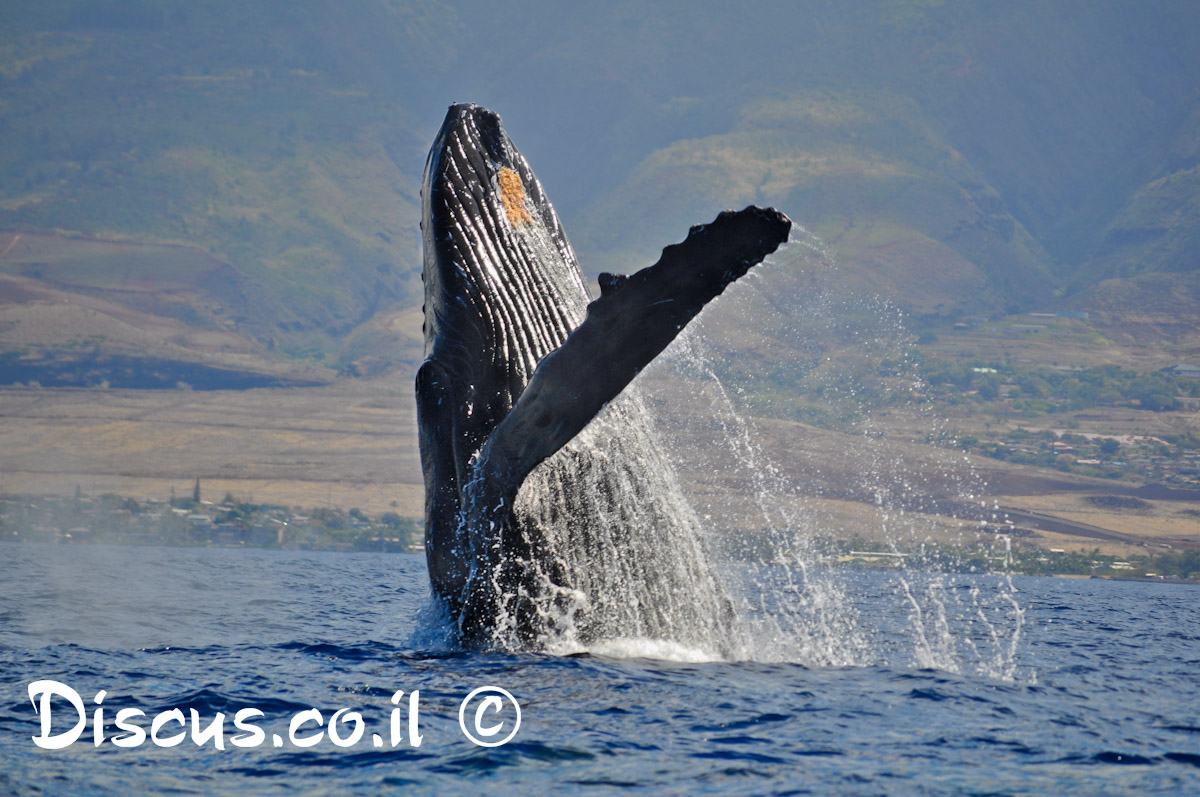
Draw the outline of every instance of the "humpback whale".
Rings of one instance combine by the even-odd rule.
[[[461,643],[487,647],[538,647],[551,639],[641,636],[712,645],[730,605],[698,534],[636,391],[626,386],[671,342],[704,305],[785,242],[792,222],[773,208],[723,212],[711,223],[692,227],[684,242],[666,247],[657,263],[629,276],[601,274],[599,297],[592,301],[573,250],[541,184],[504,130],[498,115],[474,104],[452,105],[428,155],[422,187],[422,219],[425,359],[416,376],[419,449],[425,484],[425,548],[433,594],[448,612]]]

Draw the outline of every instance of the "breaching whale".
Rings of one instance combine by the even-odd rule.
[[[482,646],[536,646],[550,639],[632,636],[710,643],[729,604],[695,531],[695,521],[674,483],[674,477],[637,396],[625,388],[679,333],[704,305],[786,241],[792,222],[777,210],[749,207],[692,228],[684,242],[666,247],[658,263],[629,276],[600,275],[600,297],[592,302],[571,245],[543,188],[493,112],[472,104],[452,105],[428,155],[422,190],[425,359],[416,376],[419,446],[425,486],[425,547],[433,593],[450,614],[460,642]]]

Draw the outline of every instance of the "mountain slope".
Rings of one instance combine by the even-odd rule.
[[[913,101],[873,92],[832,94],[821,92],[750,104],[731,133],[678,142],[653,154],[635,168],[624,185],[584,215],[581,237],[598,256],[594,269],[629,270],[678,232],[726,207],[753,203],[776,205],[800,221],[809,223],[834,251],[853,283],[886,290],[917,315],[943,315],[1000,311],[1009,305],[1033,305],[1054,290],[1048,255],[1006,209],[1000,195],[923,121]],[[620,238],[605,238],[608,230],[622,229]]]
[[[401,107],[372,96],[360,79],[384,68],[407,72],[441,34],[425,32],[402,6],[375,3],[348,17],[334,4],[308,4],[302,13],[291,3],[183,7],[148,2],[61,4],[10,10],[17,18],[6,32],[3,53],[5,147],[0,149],[0,226],[16,231],[67,231],[85,235],[197,246],[234,276],[240,290],[229,311],[241,333],[294,356],[328,362],[336,350],[336,340],[392,302],[411,299],[419,288],[415,220],[422,151],[412,118]],[[73,285],[103,282],[118,291],[127,277],[103,258],[89,264],[90,277]],[[403,55],[388,53],[389,32],[407,40]],[[231,299],[216,283],[200,280],[216,299]],[[9,273],[23,269],[10,259],[0,264]]]
[[[1200,5],[1163,3],[1145,9],[1114,0],[965,4],[918,0],[855,0],[737,7],[713,1],[572,6],[532,0],[518,8],[475,0],[215,3],[181,5],[160,0],[58,0],[5,6],[0,17],[0,230],[19,234],[166,247],[203,254],[190,277],[168,255],[160,266],[133,269],[106,255],[64,266],[0,256],[0,274],[47,281],[45,290],[100,296],[133,310],[235,335],[267,356],[367,373],[420,358],[420,340],[397,326],[419,306],[418,188],[426,150],[448,102],[472,99],[496,108],[555,200],[587,268],[627,271],[654,261],[660,248],[727,205],[777,203],[832,248],[852,289],[879,291],[914,314],[933,320],[1045,306],[1107,278],[1189,270],[1197,260],[1197,143],[1200,139]],[[145,275],[160,267],[181,288],[167,304],[146,287]]]

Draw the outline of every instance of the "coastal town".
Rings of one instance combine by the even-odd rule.
[[[77,489],[75,497],[35,496],[0,496],[0,539],[11,542],[245,547],[340,551],[423,552],[420,523],[388,511],[372,518],[357,508],[308,508],[249,503],[227,495],[218,502],[202,500],[199,479],[191,495],[181,498],[129,498],[110,493],[92,497]]]
[[[1085,310],[1054,313],[1027,313],[996,319],[970,319],[936,331],[926,330],[918,335],[916,356],[923,386],[919,398],[938,407],[948,426],[929,435],[925,442],[1013,463],[1097,478],[1135,481],[1181,489],[1200,489],[1200,436],[1192,422],[1200,408],[1200,365],[1185,360],[1162,365],[1163,353],[1139,359],[1127,351],[1119,364],[1105,350],[1106,335],[1117,334]]]
[[[93,497],[78,492],[74,497],[34,496],[0,496],[0,542],[84,545],[152,545],[184,547],[263,548],[352,552],[423,553],[421,523],[389,511],[374,518],[357,509],[291,507],[240,502],[228,494],[219,503],[200,499],[198,481],[191,497],[135,499],[109,493]],[[952,572],[1076,576],[1187,583],[1200,583],[1200,548],[1122,557],[1101,553],[1098,549],[1074,551],[1015,546],[1000,556],[991,548],[941,548],[924,545],[910,552],[853,539],[827,542],[821,561],[825,566],[900,569],[914,567]]]

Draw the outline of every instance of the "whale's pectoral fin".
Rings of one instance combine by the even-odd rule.
[[[568,442],[651,361],[662,352],[704,305],[780,246],[788,237],[792,221],[777,210],[749,207],[739,212],[722,212],[712,224],[693,227],[684,242],[665,248],[659,262],[628,277],[605,274],[600,279],[601,297],[590,304],[584,322],[572,332],[562,346],[542,359],[514,407],[494,430],[480,452],[476,477],[468,491],[467,506],[482,518],[503,521],[520,486],[532,469]],[[490,527],[503,528],[501,521]]]

